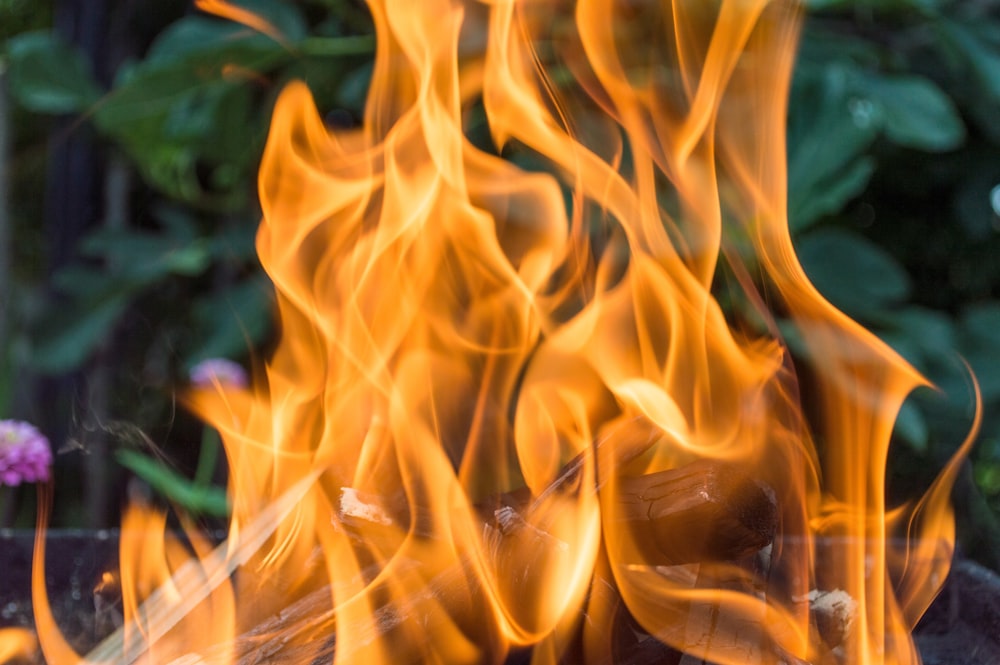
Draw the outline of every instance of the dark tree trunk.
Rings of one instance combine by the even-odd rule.
[[[62,117],[55,122],[49,143],[48,171],[46,187],[45,234],[48,257],[47,273],[49,278],[74,261],[81,237],[101,221],[103,214],[103,181],[105,169],[105,153],[88,125],[76,117]],[[39,404],[44,405],[45,428],[57,449],[70,439],[81,439],[75,429],[101,419],[103,414],[95,412],[95,406],[101,402],[101,396],[94,394],[88,381],[89,371],[82,370],[70,374],[43,378],[39,384]],[[111,77],[107,60],[109,12],[109,0],[62,0],[56,3],[54,17],[56,34],[86,55],[98,80],[106,84]],[[86,519],[90,527],[107,526],[109,516],[107,480],[101,470],[106,464],[106,446],[98,431],[85,438],[88,454],[80,458],[67,460],[83,485]],[[59,306],[59,294],[50,293],[50,306]],[[70,486],[78,484],[75,478],[69,481]]]

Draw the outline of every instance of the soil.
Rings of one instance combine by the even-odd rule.
[[[49,532],[47,542],[46,579],[55,618],[72,646],[80,653],[86,653],[117,628],[120,621],[120,608],[117,593],[106,574],[116,569],[119,534],[115,531],[83,531],[66,530]],[[915,640],[925,665],[994,665],[1000,662],[1000,576],[972,561],[959,558],[954,564],[946,584],[915,630]],[[30,579],[33,539],[32,531],[0,531],[0,628],[14,626],[33,627]],[[644,648],[636,651],[642,662],[663,662],[664,651]],[[527,662],[529,653],[521,652],[511,656],[511,663]]]

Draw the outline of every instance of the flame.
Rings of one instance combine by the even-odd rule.
[[[16,662],[19,660],[30,661],[34,659],[38,649],[38,643],[35,634],[27,628],[8,627],[0,629],[0,663]]]
[[[968,441],[921,503],[888,511],[884,474],[893,424],[904,398],[928,381],[879,340],[831,306],[811,285],[795,256],[786,220],[785,115],[801,10],[782,0],[551,1],[369,0],[378,38],[375,66],[362,128],[335,131],[325,127],[304,84],[290,83],[277,101],[258,182],[264,217],[257,238],[258,254],[276,289],[282,339],[254,388],[192,392],[190,406],[220,431],[229,461],[232,513],[229,540],[213,551],[189,529],[189,544],[132,535],[163,531],[163,516],[131,511],[123,527],[122,573],[128,629],[89,656],[87,662],[237,662],[256,649],[285,662],[501,662],[510,650],[532,645],[533,663],[604,662],[620,655],[619,635],[640,633],[719,665],[837,658],[850,663],[918,663],[909,632],[947,575],[955,533],[947,495]],[[766,303],[790,317],[810,350],[810,380],[801,382]],[[493,147],[474,144],[467,127],[480,99]],[[809,601],[834,593],[847,613],[830,619]],[[69,662],[57,638],[40,636],[49,663]],[[717,295],[728,288],[743,308],[724,310]],[[546,165],[529,171],[497,153]],[[897,548],[889,537],[908,527],[906,545]],[[814,403],[818,416],[806,420],[801,402]]]
[[[222,17],[234,22],[239,23],[270,37],[279,43],[285,44],[286,40],[281,31],[272,23],[256,13],[225,0],[195,0],[195,6],[202,11]]]

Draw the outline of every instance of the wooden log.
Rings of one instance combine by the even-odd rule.
[[[665,565],[742,559],[771,544],[777,527],[777,506],[773,491],[730,464],[712,461],[697,461],[679,468],[635,477],[621,477],[615,485],[621,505],[621,520],[634,536],[641,552],[641,564]],[[329,586],[291,604],[287,609],[234,640],[235,661],[243,665],[281,660],[296,648],[329,655],[336,649]],[[524,489],[496,496],[476,506],[490,539],[530,540],[528,550],[538,553],[538,548],[566,549],[568,544],[532,525],[529,517],[534,498]],[[411,511],[399,510],[405,496],[373,497],[345,487],[338,499],[336,521],[351,537],[376,539],[399,526],[393,523],[393,515],[409,515]],[[453,585],[462,579],[462,570],[441,572],[417,597],[408,600],[405,608],[390,603],[365,625],[350,626],[352,633],[375,637],[393,631],[408,613],[420,613],[422,603],[450,595]],[[560,491],[577,480],[582,463],[574,459],[545,493]],[[648,639],[638,639],[628,647],[643,658],[654,653],[664,656],[665,651]],[[320,646],[306,646],[298,640],[304,633],[328,639]],[[91,654],[107,653],[121,644],[106,644]],[[216,652],[201,655],[204,663],[215,663]],[[417,533],[430,539],[436,536],[417,527]]]
[[[695,462],[684,467],[633,478],[621,478],[615,487],[623,504],[622,518],[642,546],[646,564],[661,565],[742,559],[771,544],[777,527],[777,506],[773,492],[730,464],[709,461]],[[514,547],[536,553],[547,548],[564,549],[568,544],[534,526],[529,518],[535,498],[525,488],[494,496],[476,505],[492,550],[499,551],[507,540],[518,543]],[[338,498],[336,522],[353,537],[378,539],[385,529],[399,528],[392,515],[410,515],[402,495],[373,496],[345,487]],[[643,632],[622,606],[615,622],[621,622],[612,650],[614,660],[624,657],[626,662],[677,662],[683,655]],[[578,479],[581,460],[570,461],[545,493],[561,491]],[[351,627],[353,632],[381,634],[393,628],[372,616],[371,625]],[[442,595],[449,584],[430,584],[421,594]],[[514,562],[506,562],[517,569],[503,572],[518,578],[528,575]],[[404,611],[413,611],[420,601],[414,598]],[[418,535],[431,538],[436,537],[415,527]],[[394,615],[400,609],[384,608]]]
[[[773,491],[732,464],[714,461],[698,461],[680,468],[634,477],[619,478],[614,486],[620,506],[620,526],[629,530],[639,547],[636,563],[669,567],[683,564],[746,560],[772,544],[778,525],[778,505]],[[568,545],[534,526],[529,518],[535,498],[525,489],[494,496],[476,506],[494,551],[499,551],[504,541],[516,542],[515,549],[536,552],[549,548],[563,549]],[[643,632],[623,606],[616,622],[622,622],[623,629],[615,632],[612,661],[678,663],[683,655]],[[345,488],[339,502],[341,523],[353,530],[362,538],[387,526],[400,498],[365,497]],[[777,648],[759,635],[762,626],[747,624],[744,637],[753,638],[748,644],[734,642],[729,649],[747,649],[747,654],[759,656],[762,649]],[[560,485],[572,486],[578,478],[581,462],[573,459],[544,494],[561,491]],[[528,578],[520,562],[502,574]],[[394,506],[393,512],[382,509],[384,505]],[[788,656],[787,662],[799,662]],[[725,642],[721,634],[716,641]]]
[[[775,491],[766,484],[751,477],[736,464],[711,460],[699,460],[677,468],[638,476],[625,476],[618,479],[616,485],[619,522],[632,534],[638,548],[636,560],[628,563],[656,565],[676,565],[692,563],[740,560],[759,552],[772,543],[778,528],[779,512]],[[533,498],[526,488],[498,495],[476,505],[487,523],[502,530],[505,526],[498,523],[498,516],[506,517],[508,523],[518,523],[511,514],[525,515],[530,511]],[[579,457],[565,465],[555,481],[542,494],[559,491],[559,486],[575,483],[583,462]]]
[[[700,460],[678,468],[642,476],[622,478],[619,482],[619,499],[623,509],[620,519],[633,535],[642,561],[632,562],[667,565],[742,559],[763,549],[773,541],[777,529],[779,514],[775,494],[771,488],[741,471],[736,465],[709,460]]]
[[[857,616],[858,602],[845,591],[840,589],[828,590],[813,589],[808,595],[811,614],[819,635],[827,646],[834,648],[844,643],[850,635]]]

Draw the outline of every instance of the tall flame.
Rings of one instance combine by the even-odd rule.
[[[785,0],[547,1],[369,0],[378,36],[375,66],[362,128],[334,131],[325,126],[304,84],[289,84],[276,105],[258,182],[264,217],[256,240],[260,259],[275,285],[283,337],[254,390],[195,391],[189,404],[221,432],[231,471],[231,538],[214,552],[191,535],[193,554],[170,540],[155,554],[122,551],[129,626],[123,657],[104,647],[89,660],[237,663],[249,649],[275,649],[283,662],[500,662],[511,649],[532,645],[534,663],[605,662],[616,654],[614,622],[630,621],[664,644],[721,665],[827,659],[833,647],[849,663],[917,663],[909,633],[947,574],[954,532],[947,498],[957,458],[921,504],[889,513],[884,481],[890,433],[902,401],[926,380],[879,340],[828,304],[809,282],[795,256],[787,224],[785,114],[800,11]],[[682,532],[661,516],[704,489],[699,478],[725,484],[735,474],[776,509],[774,545],[720,557],[675,555],[710,551],[725,525],[693,523]],[[857,607],[834,645],[807,599],[815,591],[845,593]],[[801,385],[765,302],[791,317],[811,351],[811,380]],[[480,98],[494,149],[479,147],[469,137],[469,121]],[[916,552],[892,546],[890,536],[909,525]],[[728,287],[743,306],[725,311],[715,296]],[[136,513],[125,526],[148,531],[158,518]],[[666,478],[680,477],[686,491],[661,498]],[[546,166],[531,171],[496,153]],[[801,400],[818,407],[807,424]]]

